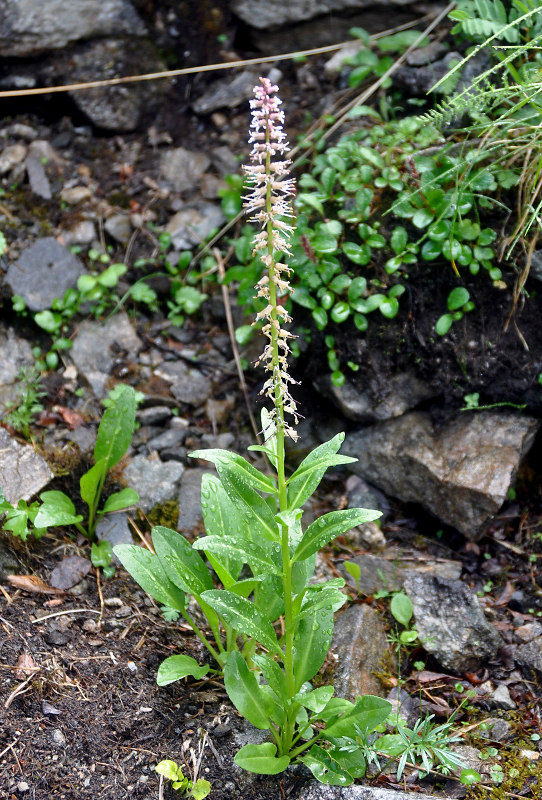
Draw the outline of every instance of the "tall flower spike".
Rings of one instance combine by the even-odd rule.
[[[292,292],[289,282],[290,268],[276,257],[282,253],[288,255],[290,251],[288,239],[294,229],[288,221],[293,215],[289,199],[294,193],[294,180],[287,177],[291,161],[282,157],[289,149],[283,129],[284,113],[280,109],[281,101],[276,94],[279,88],[266,78],[260,78],[260,84],[254,88],[254,99],[250,101],[252,118],[249,142],[253,145],[250,157],[252,163],[244,168],[251,185],[251,192],[245,199],[245,206],[253,221],[262,227],[255,237],[253,255],[259,254],[267,272],[256,285],[257,293],[267,304],[257,315],[256,320],[265,320],[262,331],[269,341],[256,363],[263,363],[272,376],[265,382],[261,393],[270,398],[274,407],[270,414],[279,434],[297,441],[297,432],[285,420],[285,413],[291,414],[297,426],[296,403],[290,393],[288,385],[295,382],[288,373],[287,357],[290,351],[288,340],[292,335],[281,326],[292,321],[286,310],[279,302],[279,298]]]

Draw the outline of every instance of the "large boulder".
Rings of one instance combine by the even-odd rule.
[[[145,26],[129,0],[68,0],[3,0],[0,4],[0,56],[18,57],[32,55],[51,50],[58,50],[75,41],[108,36],[144,36],[146,32]]]
[[[401,501],[419,503],[443,522],[454,527],[472,541],[481,537],[484,527],[499,510],[513,484],[521,460],[532,444],[540,422],[530,417],[483,411],[462,414],[452,422],[439,429],[434,428],[429,413],[415,412],[348,434],[342,452],[358,459],[349,469]]]

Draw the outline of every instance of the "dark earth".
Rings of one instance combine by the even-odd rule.
[[[1,534],[15,553],[26,582],[16,587],[5,580],[0,586],[0,799],[60,800],[174,797],[169,785],[161,785],[153,766],[164,757],[185,762],[187,775],[197,773],[212,783],[211,799],[275,800],[297,797],[307,777],[301,770],[270,778],[246,775],[231,763],[249,729],[232,708],[220,681],[184,681],[159,689],[154,678],[161,659],[180,651],[204,658],[190,631],[177,623],[168,623],[122,569],[107,582],[93,569],[77,588],[77,597],[49,587],[50,573],[66,554],[88,557],[88,547],[62,532],[26,546]],[[363,365],[364,380],[376,396],[390,374],[407,363],[441,389],[441,418],[458,408],[466,391],[480,391],[482,402],[526,403],[530,414],[539,414],[541,389],[532,383],[542,368],[542,293],[531,292],[530,302],[519,308],[507,332],[502,329],[512,301],[508,293],[466,284],[476,300],[477,314],[466,315],[447,342],[433,337],[434,303],[442,305],[453,283],[449,275],[421,269],[416,292],[403,307],[399,321],[371,326],[364,340],[336,332],[341,353]],[[469,543],[452,530],[443,530],[439,544],[433,536],[440,526],[415,508],[394,506],[383,529],[388,541],[406,549],[452,556],[463,562],[463,578],[471,590],[481,592],[504,641],[511,642],[514,623],[536,621],[542,610],[542,590],[537,582],[537,559],[542,558],[542,541],[535,535],[542,525],[542,498],[539,447],[535,446],[518,479],[517,493],[480,543]],[[159,226],[167,220],[166,206],[150,192],[144,178],[150,175],[155,151],[143,135],[123,133],[122,140],[94,130],[89,141],[75,145],[75,163],[82,168],[89,164],[103,194],[121,207],[152,202]],[[496,660],[476,674],[444,677],[429,657],[425,676],[412,670],[424,653],[409,652],[400,669],[408,693],[423,696],[441,722],[461,702],[461,693],[490,679],[504,683],[512,669],[505,645]],[[200,76],[174,82],[154,126],[171,134],[172,145],[202,151],[218,143],[221,132],[209,120],[196,117],[188,106],[212,78]],[[292,141],[302,131],[307,110],[316,117],[346,99],[349,92],[325,81],[319,59],[310,62],[315,80],[307,87],[300,67],[283,61],[281,87]],[[242,29],[231,31],[225,10],[217,3],[192,2],[195,38],[188,65],[222,59],[213,50],[217,35],[226,32],[229,45],[245,58],[257,54]],[[46,129],[51,142],[82,122],[69,102],[56,96],[38,102],[14,102],[4,113]],[[513,713],[513,738],[537,749],[529,737],[541,732],[541,685],[535,673],[511,681],[508,689],[519,710]],[[29,231],[53,229],[75,212],[25,197],[22,190],[16,213]],[[201,344],[208,336],[225,331],[224,319],[204,307],[202,318],[187,325],[188,339]],[[248,429],[244,404],[235,376],[229,376],[223,387],[238,394],[226,428],[237,434]],[[242,109],[227,118],[230,148],[244,155],[248,114]],[[315,333],[316,346],[295,367],[307,386],[320,371],[325,350]],[[137,169],[128,174],[114,173],[110,168],[135,141],[145,143]],[[320,512],[344,494],[345,475],[335,471],[317,499]],[[344,538],[324,555],[330,571],[361,550]],[[324,422],[331,412],[325,401],[307,392],[302,409],[305,417]],[[459,717],[475,724],[492,713],[482,697]],[[384,662],[379,676],[386,690],[398,685],[397,664]],[[541,776],[528,789],[514,786],[508,796],[542,798]],[[175,4],[141,0],[136,5],[147,15],[175,8]],[[26,241],[24,226],[3,229],[14,251]],[[352,598],[386,612],[386,602],[370,597],[358,597],[352,587]],[[49,381],[48,407],[63,397],[61,385]],[[248,373],[251,401],[256,408],[260,376]],[[153,243],[138,241],[130,258],[149,256]],[[414,780],[408,788],[442,793],[444,787]],[[139,332],[153,342],[152,320],[140,319]],[[174,43],[164,35],[163,52],[175,66]],[[395,786],[391,771],[373,779],[378,786]],[[69,478],[59,478],[57,488],[69,489]],[[9,318],[25,334],[24,320]],[[10,303],[4,302],[2,313],[10,318]],[[205,431],[206,420],[190,420]]]

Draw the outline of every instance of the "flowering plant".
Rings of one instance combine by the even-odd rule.
[[[303,509],[329,467],[355,460],[338,454],[344,433],[314,449],[288,478],[285,467],[285,436],[296,441],[297,407],[289,388],[294,382],[288,373],[289,333],[285,327],[291,320],[279,297],[291,291],[288,281],[290,269],[282,259],[288,256],[292,214],[288,199],[294,192],[293,180],[284,176],[291,162],[283,158],[288,149],[282,126],[284,119],[275,85],[262,77],[252,100],[251,163],[246,169],[252,187],[245,205],[261,228],[255,237],[255,249],[267,269],[256,287],[266,306],[258,313],[267,342],[259,359],[270,373],[261,392],[272,400],[272,411],[262,410],[263,444],[248,449],[264,452],[274,476],[269,477],[239,455],[220,449],[197,451],[190,455],[213,462],[219,476],[205,475],[202,484],[202,508],[207,534],[190,546],[183,536],[164,528],[153,529],[154,554],[133,546],[118,546],[114,551],[141,586],[159,601],[178,610],[189,621],[222,672],[227,693],[238,711],[255,727],[269,731],[270,742],[246,745],[235,755],[235,763],[250,771],[265,774],[281,773],[292,762],[304,762],[323,783],[346,786],[365,773],[365,760],[355,736],[365,735],[386,719],[392,706],[380,697],[362,696],[353,703],[334,696],[333,686],[312,687],[310,683],[324,662],[331,643],[334,613],[346,602],[342,578],[311,584],[318,549],[353,527],[380,517],[380,512],[362,509],[346,509],[327,513],[302,530]],[[191,658],[182,654],[168,657],[159,668],[158,681],[162,685],[188,675],[202,678],[212,667],[201,667]],[[208,619],[212,641],[200,630],[186,609],[185,592],[192,595]],[[211,567],[210,571],[197,551],[203,551]],[[223,588],[214,588],[213,572]]]

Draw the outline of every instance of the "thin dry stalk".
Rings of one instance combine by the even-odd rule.
[[[243,394],[251,425],[257,440],[261,445],[261,439],[258,426],[254,417],[249,399],[248,392],[235,335],[234,325],[228,288],[224,282],[225,270],[223,260],[220,251],[215,248],[213,254],[217,262],[217,267],[220,279],[228,331],[240,384]]]

